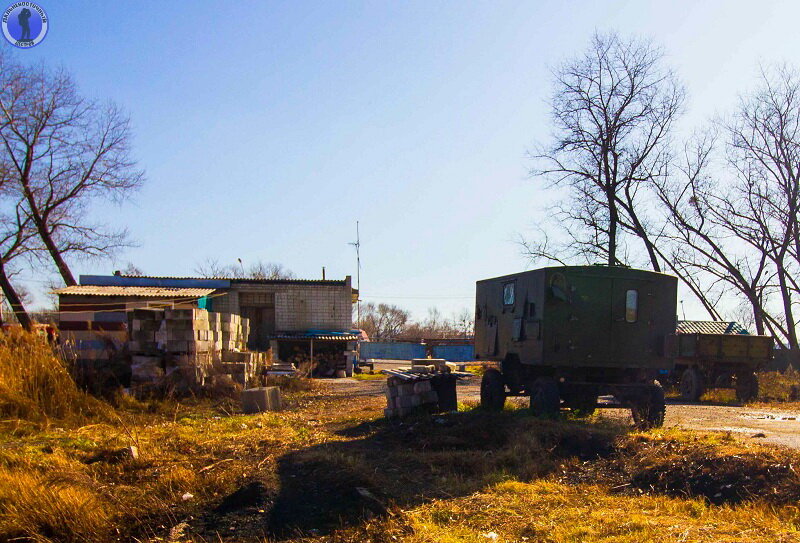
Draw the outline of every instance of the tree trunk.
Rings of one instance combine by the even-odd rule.
[[[30,190],[27,182],[23,181],[22,185],[24,189],[26,199],[28,203],[31,216],[39,234],[59,272],[66,286],[71,286],[78,285],[69,267],[66,263],[61,253],[55,243],[50,232],[47,227],[47,219],[43,217],[39,210],[34,197]]]
[[[777,272],[785,316],[787,333],[787,339],[789,343],[789,347],[797,350],[798,346],[797,334],[795,326],[795,322],[793,315],[791,295],[786,282],[786,270],[779,264]]]
[[[32,331],[32,322],[26,310],[22,301],[16,292],[7,276],[3,263],[0,263],[0,286],[21,326],[28,331]]]
[[[608,266],[613,266],[617,264],[616,254],[617,242],[618,211],[617,211],[615,199],[612,189],[609,188],[607,194],[609,210],[609,222],[608,245]]]

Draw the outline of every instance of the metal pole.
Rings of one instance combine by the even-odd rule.
[[[358,292],[357,305],[357,320],[360,324],[361,307],[361,303],[360,278],[360,240],[359,225],[359,221],[357,221],[357,240],[356,244],[357,254],[357,288]]]

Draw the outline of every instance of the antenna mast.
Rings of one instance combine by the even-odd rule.
[[[356,242],[348,243],[353,246],[354,246],[356,250],[357,260],[357,289],[358,293],[357,304],[357,325],[359,325],[361,319],[361,315],[360,280],[360,240],[359,225],[359,221],[356,222],[357,237]]]

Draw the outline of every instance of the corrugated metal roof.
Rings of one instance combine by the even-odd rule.
[[[737,322],[729,321],[678,321],[677,328],[677,333],[692,333],[715,334],[728,334],[732,335],[743,334],[750,334],[747,330]]]
[[[155,287],[133,286],[108,286],[74,285],[52,291],[56,294],[61,295],[113,296],[148,297],[173,298],[199,298],[213,293],[215,289],[203,288],[177,288]]]
[[[162,286],[177,287],[182,283],[198,283],[217,288],[228,288],[233,283],[275,284],[320,285],[342,286],[346,285],[346,279],[340,280],[306,279],[267,279],[224,277],[179,277],[173,276],[119,275],[104,276],[96,275],[80,275],[80,284],[97,285],[118,285],[123,286],[127,284],[145,286]]]
[[[349,333],[288,333],[283,334],[277,334],[269,336],[272,339],[278,339],[301,340],[309,339],[339,341],[356,341],[360,339],[360,335]]]

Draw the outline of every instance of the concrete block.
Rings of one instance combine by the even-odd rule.
[[[155,342],[155,331],[144,331],[140,330],[138,331],[134,331],[130,332],[130,336],[133,341],[142,342]]]
[[[140,320],[159,320],[163,318],[164,312],[163,310],[135,309],[130,312],[131,319]]]
[[[166,332],[167,336],[167,341],[193,341],[195,338],[195,333],[192,329],[186,330],[177,330],[173,329]]]
[[[167,340],[165,347],[167,352],[189,352],[189,342],[180,340]]]
[[[400,396],[395,399],[395,403],[398,408],[412,408],[420,406],[423,403],[420,397],[416,395],[409,395],[407,396]]]
[[[424,380],[426,381],[419,381],[415,383],[414,382],[413,391],[416,394],[422,394],[428,392],[432,390],[430,381]]]
[[[140,366],[148,365],[160,366],[163,359],[159,356],[133,355],[131,358],[131,365],[135,365]]]
[[[249,414],[267,411],[277,411],[281,410],[280,388],[276,387],[259,387],[250,389],[243,390],[241,394],[242,408],[244,413]]]
[[[207,311],[203,309],[191,308],[193,309],[165,309],[165,319],[176,320],[195,320],[197,319],[208,320]]]
[[[414,394],[414,383],[403,383],[396,387],[398,396],[409,396]]]
[[[133,353],[140,353],[158,351],[158,344],[154,341],[150,342],[138,341],[128,341],[128,347],[129,351]]]

